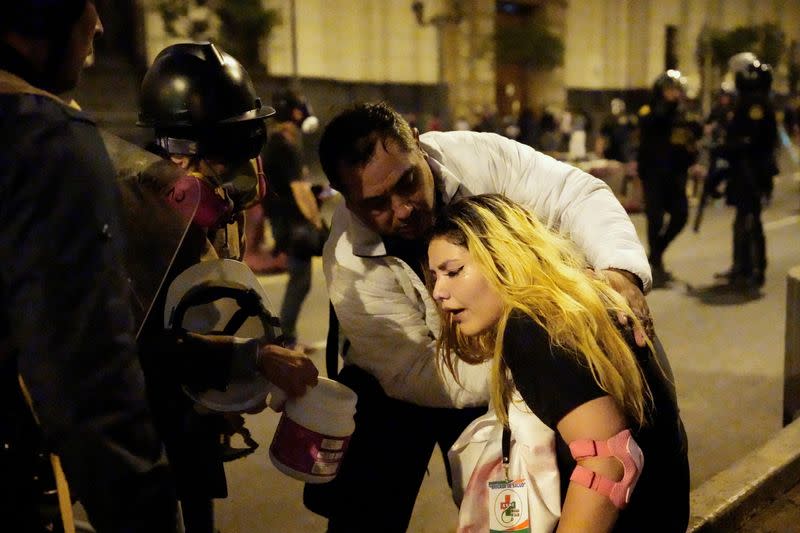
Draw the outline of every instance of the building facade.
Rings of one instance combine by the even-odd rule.
[[[677,67],[687,76],[691,93],[707,98],[711,91],[701,92],[702,67],[695,58],[698,39],[707,29],[727,29],[773,21],[783,29],[787,44],[800,40],[800,0],[279,0],[261,0],[264,8],[276,11],[281,21],[261,44],[262,62],[269,66],[269,74],[250,71],[268,91],[276,86],[294,85],[306,92],[323,120],[334,110],[355,100],[386,99],[408,115],[438,115],[447,127],[459,116],[474,122],[481,114],[515,115],[524,107],[542,110],[546,107],[605,110],[613,96],[625,96],[634,102],[644,97],[656,76],[669,66]],[[163,46],[192,38],[167,32],[159,6],[164,0],[97,0],[107,31],[99,53],[111,52],[110,47],[129,58],[139,75]],[[534,18],[543,22],[563,43],[563,65],[545,70],[507,62],[507,58],[495,54],[494,35]],[[201,20],[207,37],[214,39],[213,1],[175,0],[172,4],[190,6],[182,28]],[[776,65],[776,91],[786,91],[786,66]],[[707,87],[719,84],[715,78]]]

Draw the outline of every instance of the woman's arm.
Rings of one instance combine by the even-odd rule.
[[[308,181],[302,180],[295,180],[290,182],[290,186],[292,194],[297,205],[304,217],[316,227],[322,229],[322,222],[321,213],[315,196],[312,190],[312,185]]]
[[[582,404],[563,417],[557,424],[557,429],[566,443],[585,439],[604,441],[627,428],[627,424],[624,415],[611,396],[604,396]],[[595,491],[573,482],[569,484],[558,528],[558,533],[588,532],[599,533],[611,531],[616,521],[619,511],[609,498]],[[591,457],[579,460],[578,464],[613,481],[620,481],[623,476],[623,466],[615,457]]]

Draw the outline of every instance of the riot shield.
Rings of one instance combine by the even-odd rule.
[[[187,176],[180,167],[106,131],[101,131],[102,137],[115,169],[122,202],[122,221],[126,238],[125,260],[136,330],[138,336],[182,244],[196,212],[200,197],[199,184],[195,178]]]

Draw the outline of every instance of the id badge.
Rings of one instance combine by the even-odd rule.
[[[511,480],[489,481],[489,519],[490,533],[512,532],[525,533],[531,533],[530,524],[526,482],[523,478],[518,480]]]

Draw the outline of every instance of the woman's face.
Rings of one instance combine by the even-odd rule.
[[[497,324],[502,314],[503,308],[502,301],[499,295],[492,287],[466,248],[452,243],[440,236],[430,242],[428,252],[429,268],[434,281],[433,296],[444,312],[450,315],[459,332],[468,337],[481,334]]]

